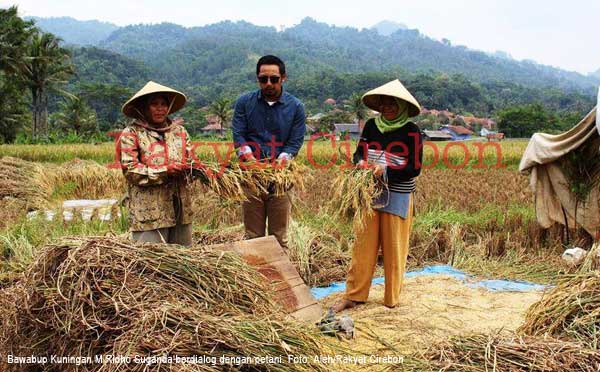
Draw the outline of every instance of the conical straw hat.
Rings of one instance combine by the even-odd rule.
[[[409,105],[409,117],[417,116],[421,110],[419,103],[417,101],[398,79],[396,79],[370,91],[369,91],[362,96],[362,99],[365,105],[373,110],[378,111],[380,110],[379,103],[380,96],[391,96],[406,101]]]
[[[122,106],[122,111],[124,115],[133,118],[137,118],[140,113],[136,110],[140,110],[139,101],[142,97],[156,93],[161,93],[169,96],[169,101],[170,109],[168,114],[171,114],[181,109],[185,104],[187,100],[186,96],[182,93],[173,89],[151,81],[150,81]]]

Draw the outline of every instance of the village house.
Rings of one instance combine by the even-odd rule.
[[[220,118],[216,115],[206,115],[207,125],[201,129],[203,136],[219,136],[223,135],[223,129]]]
[[[454,141],[463,140],[469,139],[473,134],[474,132],[466,127],[454,125],[444,125],[441,129],[441,131],[446,133],[450,135]]]
[[[334,124],[335,130],[336,139],[341,140],[345,139],[346,133],[350,139],[358,139],[362,130],[358,122],[355,123],[344,123]]]
[[[425,140],[430,141],[448,141],[452,140],[452,136],[448,133],[443,131],[437,130],[424,130],[425,138]]]

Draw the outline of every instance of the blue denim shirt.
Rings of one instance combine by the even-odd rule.
[[[268,158],[277,157],[283,152],[293,156],[297,155],[304,141],[305,129],[305,114],[303,105],[298,99],[287,92],[283,91],[279,99],[271,107],[262,96],[261,90],[257,90],[243,95],[236,101],[232,123],[233,137],[236,147],[248,145],[254,152],[259,145],[261,158]],[[273,138],[276,143],[275,154],[272,154]]]

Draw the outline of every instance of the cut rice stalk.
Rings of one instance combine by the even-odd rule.
[[[367,217],[373,213],[373,208],[378,206],[373,203],[380,196],[384,189],[384,185],[380,179],[374,176],[372,167],[367,169],[361,169],[341,170],[340,173],[333,182],[333,194],[329,206],[331,213],[336,215],[345,220],[352,220],[355,228],[360,228],[364,227]]]

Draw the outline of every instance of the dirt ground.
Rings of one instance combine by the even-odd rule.
[[[530,305],[540,299],[542,292],[495,292],[482,288],[470,288],[461,281],[449,276],[437,275],[433,276],[421,276],[405,280],[400,305],[392,310],[383,305],[383,285],[374,286],[371,290],[369,301],[365,304],[338,314],[347,315],[354,319],[356,332],[354,339],[341,342],[340,346],[368,355],[406,355],[424,348],[436,341],[443,340],[451,336],[475,333],[488,333],[500,330],[513,331],[523,322],[525,312]],[[325,298],[320,301],[324,308],[328,308],[341,298],[342,292]]]

